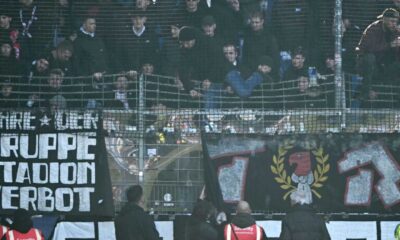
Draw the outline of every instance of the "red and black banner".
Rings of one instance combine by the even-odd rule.
[[[218,207],[234,206],[239,200],[247,200],[255,211],[285,212],[290,205],[290,195],[298,190],[321,211],[332,212],[394,213],[400,211],[400,169],[399,165],[400,153],[400,136],[396,134],[337,134],[272,136],[268,135],[242,135],[204,134],[203,138],[206,187],[208,196]]]

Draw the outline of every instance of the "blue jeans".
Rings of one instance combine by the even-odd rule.
[[[216,83],[212,83],[210,86],[210,88],[204,91],[203,95],[204,101],[204,107],[205,109],[209,109],[218,108],[221,102],[222,88],[222,84]]]
[[[252,93],[255,87],[261,84],[263,80],[263,78],[261,74],[257,72],[253,72],[249,78],[245,79],[244,80],[239,71],[234,70],[229,72],[226,76],[225,81],[228,85],[232,87],[232,88],[238,96],[242,98],[246,98],[252,95]]]

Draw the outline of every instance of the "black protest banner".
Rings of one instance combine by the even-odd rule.
[[[226,206],[233,206],[240,200],[245,200],[249,202],[255,211],[285,212],[290,205],[290,194],[300,190],[307,198],[311,202],[322,211],[333,212],[394,213],[400,211],[400,191],[398,183],[400,179],[400,136],[396,134],[339,134],[271,136],[267,135],[237,135],[205,134],[202,140],[205,145],[204,163],[212,166],[205,169],[206,177],[210,178],[206,185],[207,189],[218,189]],[[209,199],[215,199],[213,191],[209,191]],[[209,172],[214,171],[215,177]]]
[[[18,208],[24,208],[37,214],[59,214],[75,216],[106,217],[114,214],[110,179],[100,113],[88,111],[84,112],[72,111],[50,113],[46,112],[40,112],[36,113],[20,111],[21,112],[0,112],[0,119],[0,205],[2,214],[8,214]]]

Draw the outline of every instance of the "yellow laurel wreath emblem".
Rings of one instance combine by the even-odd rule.
[[[285,156],[289,150],[293,148],[293,145],[289,143],[286,143],[278,148],[278,155],[273,155],[273,163],[271,166],[271,171],[276,175],[275,181],[279,183],[281,188],[285,190],[290,190],[282,197],[285,201],[289,195],[297,189],[296,187],[292,185],[291,177],[289,176],[284,168],[284,164]],[[324,151],[322,147],[318,147],[320,148],[312,150],[317,162],[317,168],[313,172],[314,177],[314,181],[311,187],[312,192],[319,198],[323,197],[318,193],[316,189],[322,187],[324,182],[329,178],[325,175],[330,171],[330,166],[328,162],[329,154],[324,154]]]

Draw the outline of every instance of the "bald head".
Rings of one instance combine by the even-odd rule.
[[[239,213],[246,213],[251,214],[251,209],[249,203],[245,201],[240,201],[237,206],[237,208],[236,212]]]

